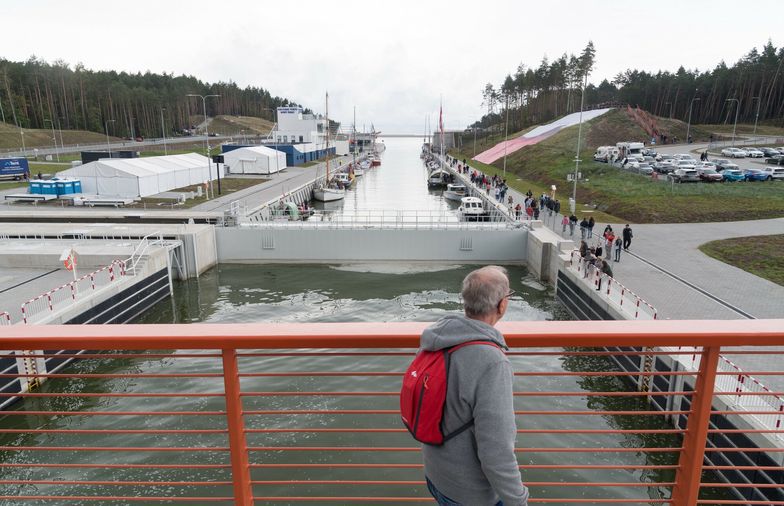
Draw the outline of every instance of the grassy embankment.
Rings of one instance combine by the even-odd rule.
[[[583,178],[577,185],[577,213],[594,210],[594,216],[599,221],[647,223],[729,221],[779,217],[784,216],[784,184],[776,182],[693,184],[672,185],[593,161],[592,156],[595,147],[601,145],[613,145],[620,140],[646,139],[646,134],[622,111],[616,110],[583,125],[584,137],[580,168]],[[525,147],[507,157],[508,184],[523,192],[530,188],[535,194],[549,189],[550,185],[556,184],[563,205],[571,194],[571,183],[567,183],[566,176],[573,172],[578,126],[565,129],[537,145]],[[476,162],[471,162],[490,173],[499,173],[504,161],[500,158],[489,168]],[[660,125],[673,123],[666,128],[680,137],[680,122],[660,119]],[[452,152],[458,159],[469,158],[473,148],[470,143],[465,145],[462,152]],[[709,131],[701,127],[691,127],[695,139],[710,136]],[[497,139],[490,138],[484,148],[492,146]]]
[[[745,237],[714,241],[702,245],[698,248],[704,253],[716,259],[778,284],[784,286],[784,235],[770,235],[768,236],[759,236]]]

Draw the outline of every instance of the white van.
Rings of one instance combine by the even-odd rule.
[[[614,147],[610,146],[599,146],[596,150],[593,156],[593,160],[601,162],[607,162],[610,160]]]

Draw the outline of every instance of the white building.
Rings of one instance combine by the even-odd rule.
[[[227,172],[233,174],[272,174],[281,171],[286,168],[286,154],[269,147],[257,146],[240,148],[223,153],[224,162],[224,166]]]
[[[277,143],[282,144],[310,143],[321,144],[325,143],[326,136],[327,120],[322,116],[318,116],[311,114],[304,114],[302,108],[298,107],[277,107],[277,127],[275,131],[275,136]]]
[[[81,182],[82,192],[86,194],[130,198],[145,197],[180,188],[201,184],[218,177],[218,172],[223,170],[222,166],[214,163],[206,157],[195,153],[175,155],[124,159],[103,159],[78,166],[57,173],[57,178],[78,178]]]

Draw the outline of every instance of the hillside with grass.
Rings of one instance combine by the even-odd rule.
[[[577,185],[577,215],[589,211],[596,217],[615,222],[654,223],[670,223],[744,220],[779,217],[784,216],[784,183],[727,183],[674,185],[619,169],[604,163],[594,162],[592,156],[596,146],[613,145],[621,141],[643,141],[650,140],[646,131],[624,110],[614,109],[604,115],[584,124],[580,170],[583,179]],[[525,147],[507,157],[506,168],[508,184],[523,193],[529,189],[536,193],[547,191],[554,184],[558,189],[556,197],[565,204],[572,193],[572,183],[567,181],[567,175],[574,173],[578,126],[565,129],[536,145]],[[685,137],[686,123],[655,117],[659,125],[681,138]],[[462,149],[450,152],[459,159],[473,157],[472,137],[467,136],[463,140]],[[473,161],[472,165],[490,174],[503,174],[503,159],[499,159],[490,166]],[[692,126],[691,131],[695,141],[709,138],[710,130]],[[478,148],[479,152],[501,141],[503,137],[490,137]],[[512,138],[519,136],[519,132],[508,136]],[[689,149],[683,144],[683,153]]]
[[[66,146],[80,144],[80,145],[102,143],[106,143],[106,136],[101,133],[92,132],[81,130],[62,130],[62,144]],[[26,148],[42,148],[54,147],[53,135],[51,129],[24,129],[24,143]],[[22,135],[16,126],[0,122],[0,149],[20,149],[22,145]],[[57,139],[58,147],[61,143],[61,131],[55,128],[55,135]],[[122,140],[115,137],[110,137],[110,141],[115,141]]]

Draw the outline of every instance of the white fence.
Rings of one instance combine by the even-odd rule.
[[[21,314],[23,323],[27,324],[37,319],[43,313],[52,313],[74,303],[79,298],[80,294],[90,293],[111,283],[125,275],[125,261],[115,260],[110,264],[83,276],[69,283],[60,286],[26,301],[21,306]]]
[[[657,312],[656,308],[612,277],[602,273],[598,268],[581,258],[578,249],[571,252],[570,264],[569,268],[578,274],[582,282],[595,290],[601,286],[601,290],[597,290],[600,297],[606,299],[622,312],[635,320],[657,319]]]
[[[506,229],[524,226],[520,223],[510,223],[506,215],[494,210],[490,210],[480,217],[476,217],[471,220],[462,220],[454,211],[390,210],[358,210],[353,212],[337,211],[317,211],[306,220],[297,220],[291,221],[289,216],[284,213],[276,212],[271,220],[250,224],[255,227],[295,228],[300,229],[310,228],[337,229],[436,229],[440,230],[449,229]]]

